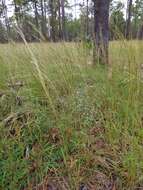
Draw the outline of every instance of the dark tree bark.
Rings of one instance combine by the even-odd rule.
[[[132,12],[132,8],[133,0],[128,0],[127,10],[127,14],[126,27],[126,38],[129,39],[131,38],[131,22]]]
[[[93,57],[93,61],[95,65],[98,62],[103,64],[107,64],[108,62],[108,55],[109,37],[109,8],[110,0],[93,0],[94,4],[94,44]]]
[[[41,11],[41,26],[42,34],[45,39],[47,39],[47,35],[46,26],[46,15],[44,14],[45,12],[44,7],[43,3],[44,4],[43,0],[40,1]]]
[[[50,0],[50,7],[51,17],[50,21],[51,29],[51,38],[54,43],[56,40],[56,17],[55,4],[55,0]]]
[[[38,5],[38,0],[34,0],[34,9],[35,19],[35,23],[37,35],[37,39],[39,42],[41,35],[40,37],[40,32],[39,19]]]
[[[61,0],[62,16],[62,39],[65,40],[66,40],[66,32],[65,19],[65,0]]]
[[[39,32],[39,18],[37,4],[37,0],[35,0],[34,5],[35,18],[35,22],[36,28]]]
[[[138,35],[138,39],[141,40],[143,39],[143,24],[142,24],[139,30]]]
[[[87,10],[86,17],[87,17],[86,22],[86,34],[88,37],[89,31],[89,0],[87,0],[87,6],[86,4],[87,8],[86,12]]]
[[[58,0],[58,23],[59,37],[60,41],[62,37],[62,32],[61,19],[61,0]]]

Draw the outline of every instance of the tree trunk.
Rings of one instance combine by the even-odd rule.
[[[16,0],[14,0],[14,12],[16,21],[19,26],[20,20],[20,9],[17,5],[17,4]]]
[[[66,33],[65,20],[65,0],[61,0],[62,16],[62,39],[65,40],[66,40]]]
[[[41,6],[40,4],[41,8],[41,26],[42,34],[45,39],[47,39],[47,35],[46,26],[46,21],[44,11],[43,0],[41,0],[40,2]]]
[[[138,35],[138,39],[141,40],[143,39],[143,24],[142,24],[139,30]]]
[[[56,18],[55,14],[56,16],[55,9],[55,0],[51,0],[50,3],[50,7],[51,17],[50,21],[51,29],[51,38],[54,43],[56,40],[56,28],[55,23],[56,25],[55,20],[56,22]]]
[[[126,28],[126,38],[129,39],[131,38],[131,22],[132,12],[132,8],[133,0],[128,0],[127,11],[127,15]]]
[[[61,0],[58,0],[58,23],[59,27],[58,25],[59,33],[59,38],[61,41],[62,36],[62,32],[61,21]]]
[[[2,0],[3,14],[5,22],[6,29],[7,31],[7,39],[9,42],[10,32],[10,28],[8,16],[6,3],[5,0]]]
[[[93,57],[93,61],[95,65],[97,63],[108,64],[108,55],[109,37],[109,8],[110,0],[94,0],[94,44]]]
[[[86,12],[87,10],[86,17],[87,15],[86,24],[86,34],[88,37],[89,31],[89,0],[87,0],[87,8]]]
[[[37,33],[37,37],[39,38],[40,37],[39,34],[39,21],[38,16],[39,18],[38,13],[37,4],[37,0],[34,2],[34,6],[35,18],[35,23],[38,35]]]

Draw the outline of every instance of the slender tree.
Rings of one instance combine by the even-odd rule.
[[[21,19],[20,21],[21,13],[21,5],[20,7],[21,3],[22,2],[18,2],[17,0],[12,1],[14,2],[14,12],[16,21],[19,26]]]
[[[126,38],[129,39],[130,39],[131,35],[131,24],[132,10],[133,0],[128,0],[127,4],[128,2],[127,7],[127,14],[126,27]]]
[[[61,0],[58,0],[58,23],[59,37],[60,41],[62,37],[62,32],[61,19]]]
[[[109,37],[109,10],[110,0],[93,0],[94,4],[94,45],[93,56],[93,60],[94,64],[98,62],[102,63],[103,64],[107,64],[108,62],[108,55]]]
[[[45,13],[46,15],[45,10],[45,4],[44,0],[40,0],[41,16],[41,28],[42,34],[46,41],[47,37],[46,23],[46,17]]]
[[[56,4],[55,0],[50,0],[50,15],[51,13],[50,19],[51,33],[51,38],[54,43],[56,40]]]
[[[33,4],[34,2],[34,7],[35,21],[36,28],[39,32],[39,19],[38,6],[38,1],[36,0],[34,0]]]
[[[3,15],[5,23],[7,34],[7,39],[9,40],[10,35],[9,37],[10,33],[10,28],[8,16],[7,9],[6,1],[4,0],[2,0],[2,6],[3,12],[2,10],[3,14]]]
[[[66,32],[65,19],[65,0],[61,0],[61,4],[62,14],[62,39],[65,40],[66,40]]]
[[[86,15],[86,34],[88,37],[89,31],[89,0],[87,0],[86,11],[87,12]]]

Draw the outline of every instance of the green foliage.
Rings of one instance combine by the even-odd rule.
[[[123,4],[119,2],[115,4],[112,9],[112,13],[110,19],[110,35],[111,39],[120,39],[124,37],[126,23],[124,18],[123,9]]]
[[[139,32],[141,27],[142,27],[143,13],[143,2],[140,0],[136,0],[135,3],[135,5],[133,7],[133,11],[131,12],[133,12],[132,16],[133,14],[132,29],[133,33],[133,37],[136,37],[137,36]]]
[[[7,41],[7,33],[4,25],[0,20],[0,42],[3,43]]]
[[[142,153],[142,136],[143,138],[142,121],[143,93],[142,72],[140,64],[142,59],[143,44],[140,42],[114,42],[110,44],[110,58],[112,61],[112,76],[108,77],[110,73],[106,67],[98,65],[94,68],[87,64],[91,57],[87,58],[87,53],[81,44],[51,44],[42,43],[40,44],[28,44],[27,48],[22,44],[14,44],[1,45],[0,52],[0,66],[1,70],[0,81],[0,167],[0,189],[6,190],[17,189],[17,190],[39,188],[41,184],[50,183],[61,188],[72,189],[79,189],[81,184],[93,184],[94,188],[114,186],[119,190],[128,189],[136,189],[142,187],[143,156]],[[28,47],[33,54],[30,54]]]
[[[66,28],[68,34],[68,38],[71,42],[73,39],[76,40],[80,38],[81,27],[80,20],[78,19],[74,19],[76,20],[71,20],[67,21]]]

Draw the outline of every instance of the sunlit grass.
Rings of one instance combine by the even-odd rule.
[[[71,43],[60,43],[54,44],[50,43],[16,44],[12,44],[0,45],[0,151],[0,189],[24,189],[40,188],[40,184],[46,185],[47,181],[55,185],[54,181],[63,189],[74,190],[79,188],[82,183],[94,189],[104,188],[113,190],[114,186],[120,190],[135,189],[143,187],[143,152],[142,154],[143,142],[143,75],[142,67],[143,61],[143,42],[137,41],[128,42],[124,41],[111,42],[110,47],[110,68],[98,65],[94,66],[90,65],[92,61],[91,53],[81,44]]]

